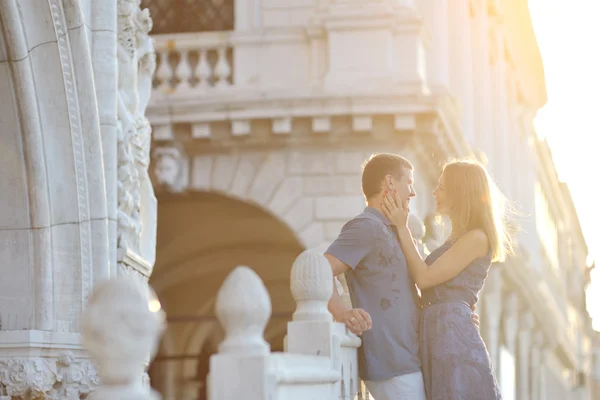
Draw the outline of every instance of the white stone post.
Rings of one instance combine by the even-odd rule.
[[[271,302],[264,284],[255,272],[247,267],[237,267],[225,280],[217,295],[216,304],[216,315],[225,332],[225,338],[219,347],[219,352],[210,358],[210,371],[207,381],[210,400],[240,399],[255,400],[265,399],[270,386],[275,384],[265,379],[270,351],[270,347],[264,339],[264,331],[271,314]],[[238,380],[234,385],[232,379]]]
[[[360,345],[360,339],[347,331],[344,324],[333,322],[332,316],[327,307],[333,291],[333,278],[330,265],[324,255],[314,250],[307,250],[298,256],[293,265],[291,273],[291,291],[297,305],[292,322],[288,322],[288,334],[286,338],[286,351],[289,353],[326,356],[331,358],[333,369],[339,372],[341,379],[335,387],[340,399],[353,399],[358,392],[359,383],[357,357],[357,349]]]
[[[152,391],[144,381],[145,368],[149,360],[154,357],[164,326],[164,314],[156,297],[148,295],[148,287],[131,278],[125,277],[108,280],[97,284],[89,298],[88,306],[82,317],[82,342],[98,366],[101,386],[87,398],[91,400],[156,400],[160,398],[158,394]]]

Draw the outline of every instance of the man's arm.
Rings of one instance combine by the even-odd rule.
[[[328,308],[337,322],[342,322],[354,333],[358,335],[367,330],[371,329],[371,324],[372,326],[370,315],[365,311],[361,309],[352,309],[346,306],[338,293],[335,281],[336,277],[350,269],[348,265],[344,263],[337,258],[330,254],[324,254],[331,266],[334,278],[333,287],[333,294],[328,304]]]

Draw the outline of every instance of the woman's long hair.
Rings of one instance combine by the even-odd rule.
[[[448,204],[448,214],[452,222],[453,236],[462,234],[473,229],[482,229],[488,237],[493,262],[503,262],[509,254],[513,253],[511,236],[507,229],[506,218],[507,203],[505,198],[489,175],[484,166],[475,161],[452,161],[444,166],[442,174],[442,180],[446,194],[446,200]]]

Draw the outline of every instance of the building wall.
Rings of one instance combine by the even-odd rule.
[[[364,205],[360,189],[360,165],[372,152],[396,152],[414,161],[417,192],[414,214],[423,222],[435,213],[432,195],[442,162],[453,157],[471,156],[484,161],[504,194],[518,206],[517,254],[505,263],[493,267],[478,305],[482,332],[507,399],[589,399],[589,378],[580,386],[579,375],[590,376],[590,329],[582,299],[585,283],[587,249],[568,190],[557,179],[550,151],[533,129],[533,117],[546,100],[542,66],[525,1],[468,1],[422,0],[418,1],[384,1],[366,5],[358,1],[332,1],[316,7],[291,1],[265,2],[235,2],[234,32],[205,32],[197,36],[155,35],[159,57],[157,82],[148,110],[154,130],[153,178],[159,201],[164,191],[184,196],[197,191],[214,192],[260,207],[294,231],[303,247],[325,248],[337,236],[344,222],[360,212]],[[445,237],[440,227],[429,227],[423,239],[431,251]],[[200,84],[204,78],[213,79],[214,84]],[[416,222],[413,229],[423,230],[422,222]],[[353,17],[352,10],[361,13],[360,21]]]

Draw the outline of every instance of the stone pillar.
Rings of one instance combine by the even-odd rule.
[[[471,33],[470,0],[456,0],[448,10],[448,31],[449,53],[450,57],[449,64],[450,92],[459,100],[461,107],[461,118],[464,134],[469,143],[474,143],[474,103],[473,98],[474,94],[473,81],[473,53]]]
[[[491,46],[491,54],[492,72],[491,76],[492,92],[493,130],[489,132],[488,136],[491,140],[494,147],[494,162],[489,166],[500,188],[504,193],[508,193],[510,186],[510,177],[507,172],[509,165],[507,156],[511,153],[508,146],[509,136],[514,133],[509,131],[508,99],[507,80],[507,68],[505,56],[504,40],[502,32],[498,28],[499,23],[493,19],[489,33],[489,39]]]
[[[500,332],[500,323],[502,315],[502,278],[500,268],[491,268],[485,287],[485,291],[483,305],[483,313],[482,318],[485,330],[485,341],[493,366],[497,370],[499,358]]]
[[[517,399],[522,400],[530,400],[530,383],[531,367],[530,358],[532,337],[532,333],[535,323],[533,314],[528,311],[521,318],[518,337],[518,371],[517,388],[518,394]]]
[[[508,350],[514,357],[515,363],[517,362],[516,350],[517,346],[517,337],[519,326],[518,301],[518,296],[516,292],[509,292],[504,299],[504,314],[502,319],[504,320],[503,329],[504,342]],[[500,364],[500,370],[496,370],[499,375],[499,380],[502,381],[507,378],[501,374],[502,367]],[[507,393],[504,394],[509,398],[516,395],[516,388],[514,388],[513,396],[511,396]],[[511,377],[516,381],[516,376]]]
[[[326,58],[324,63],[327,67],[324,82],[326,89],[340,93],[351,91],[356,92],[389,90],[394,87],[412,92],[422,93],[424,85],[424,66],[422,61],[423,45],[421,37],[422,25],[410,1],[385,0],[365,3],[359,0],[336,0],[326,4],[318,9],[311,23],[312,41],[318,32],[326,43]]]
[[[489,26],[489,22],[487,1],[477,0],[472,2],[473,15],[471,28],[472,32],[471,36],[473,52],[473,74],[475,129],[475,147],[485,152],[489,163],[492,163],[494,154],[493,153],[494,145],[490,140],[490,134],[493,128],[492,113],[492,105],[490,59]]]
[[[544,339],[542,332],[538,331],[533,334],[531,350],[531,365],[530,370],[531,374],[530,381],[530,400],[542,400],[541,394],[542,364],[542,359]]]
[[[102,150],[107,202],[109,241],[109,275],[114,276],[117,270],[117,159],[117,109],[115,91],[117,84],[117,64],[114,56],[117,51],[117,6],[116,1],[107,1],[86,0],[92,13],[91,18],[92,31],[90,35],[92,56],[92,63],[102,143]]]
[[[429,88],[435,93],[447,93],[450,87],[449,54],[449,42],[448,11],[449,9],[447,0],[421,0],[419,3],[419,9],[424,19],[426,29],[428,33],[430,46],[427,49],[427,80]]]

